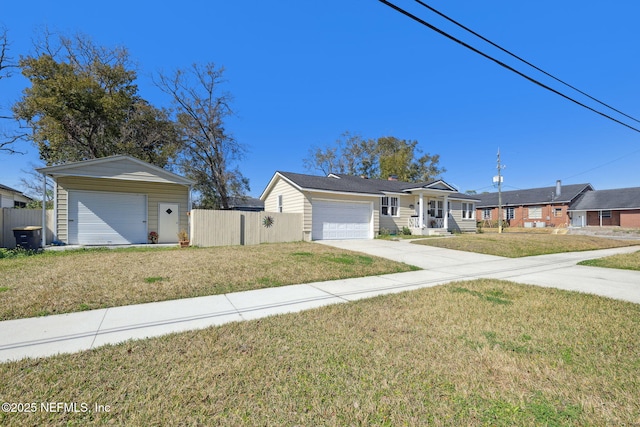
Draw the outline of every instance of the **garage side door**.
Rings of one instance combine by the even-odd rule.
[[[136,194],[100,192],[70,191],[69,196],[69,244],[81,244],[90,245],[147,243],[147,219],[146,194]]]
[[[372,215],[370,203],[338,202],[329,201],[314,201],[312,205],[312,239],[317,240],[344,239],[365,239],[372,238]]]

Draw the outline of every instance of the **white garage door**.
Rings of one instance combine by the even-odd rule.
[[[68,225],[69,237],[69,244],[82,244],[91,245],[147,243],[147,223],[146,195],[140,194],[97,192],[73,191],[69,193],[69,221]]]
[[[367,239],[373,237],[372,226],[372,208],[370,203],[357,203],[325,201],[314,201],[312,205],[312,238],[315,240],[338,239]]]

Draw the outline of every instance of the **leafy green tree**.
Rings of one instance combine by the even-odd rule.
[[[421,154],[416,141],[403,140],[393,137],[383,137],[376,139],[365,139],[358,135],[352,135],[347,132],[332,145],[324,147],[312,147],[303,162],[306,168],[311,171],[319,171],[325,174],[334,173],[340,173],[384,179],[394,176],[401,181],[413,182],[428,181],[445,172],[444,168],[439,167],[439,155]]]
[[[196,181],[195,188],[200,195],[197,205],[204,208],[228,208],[231,196],[241,196],[249,192],[249,183],[236,166],[244,157],[246,150],[226,129],[225,120],[234,113],[230,109],[231,95],[222,89],[224,68],[217,68],[212,62],[202,66],[195,64],[186,69],[179,69],[171,75],[159,74],[156,82],[157,86],[171,97],[175,108],[175,119],[182,142],[182,149],[178,158],[178,165],[186,176]]]
[[[127,154],[163,167],[179,148],[177,134],[165,111],[158,110],[139,97],[136,83],[136,72],[130,69],[128,51],[123,48],[108,49],[96,45],[84,35],[77,35],[72,38],[47,35],[36,47],[36,53],[22,58],[19,62],[23,74],[32,85],[25,89],[22,97],[13,107],[14,116],[25,123],[32,130],[29,139],[39,147],[41,159],[48,165],[97,158],[117,154]]]
[[[311,171],[319,171],[326,175],[333,173],[338,173],[354,175],[361,175],[371,177],[377,175],[377,150],[375,140],[365,139],[358,135],[354,135],[349,132],[345,132],[341,136],[334,144],[324,147],[311,147],[308,152],[308,157],[302,160],[305,168]]]

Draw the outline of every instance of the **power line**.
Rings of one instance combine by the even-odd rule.
[[[564,94],[561,92],[521,72],[499,60],[462,41],[405,10],[386,0],[378,0],[382,3],[426,27],[480,55],[496,63],[506,69],[513,72],[535,84],[580,106],[623,126],[640,133],[640,129],[632,126],[593,108]]]
[[[415,0],[416,2],[445,19],[470,33],[518,60],[540,72],[551,78],[572,89],[594,101],[628,118],[640,123],[640,120],[633,117],[613,107],[566,82],[560,79],[540,68],[528,61],[506,49],[488,39],[453,19],[420,0]]]

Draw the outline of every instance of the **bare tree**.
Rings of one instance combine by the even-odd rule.
[[[36,171],[36,168],[42,166],[37,166],[31,163],[30,166],[30,170],[20,169],[23,175],[20,179],[20,185],[26,195],[35,200],[27,205],[28,208],[42,208],[43,184],[43,178],[41,174]],[[54,191],[54,183],[51,178],[47,177],[46,180],[46,184],[45,201],[47,209],[53,209]]]
[[[11,77],[13,70],[18,67],[13,58],[9,56],[10,44],[8,38],[8,33],[6,27],[0,25],[0,79]]]
[[[10,48],[10,44],[8,38],[8,33],[6,27],[0,25],[0,80],[8,78],[12,76],[14,70],[18,68],[17,64],[9,54]],[[10,132],[0,128],[0,152],[11,154],[23,154],[14,148],[14,144],[26,136],[26,132],[15,131]],[[4,120],[15,120],[13,116],[8,114],[4,113],[4,106],[2,106],[3,110],[0,113],[0,119]]]
[[[186,69],[179,69],[171,75],[159,74],[155,82],[160,89],[171,96],[175,108],[177,127],[184,143],[177,163],[185,174],[196,181],[196,188],[200,193],[201,197],[199,205],[208,208],[218,207],[229,208],[229,197],[242,195],[249,190],[248,180],[242,175],[236,165],[245,155],[245,148],[225,129],[225,119],[234,114],[230,107],[231,95],[222,90],[224,68],[217,68],[212,62],[202,66],[195,64]]]

